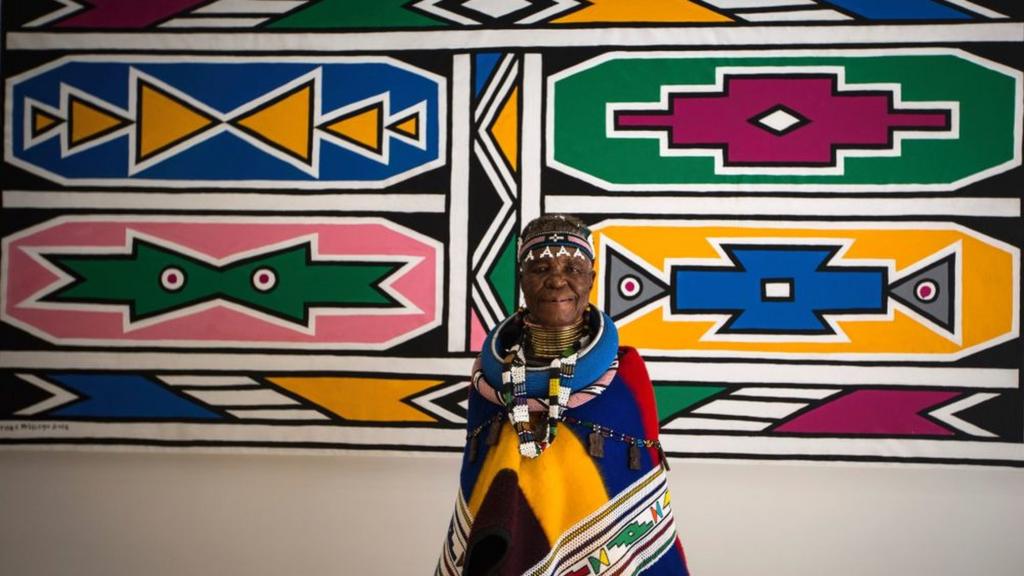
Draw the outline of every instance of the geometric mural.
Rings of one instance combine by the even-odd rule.
[[[1014,127],[1021,117],[1021,72],[958,50],[916,49],[834,50],[824,56],[812,51],[657,53],[609,53],[553,75],[549,82],[548,159],[559,169],[604,189],[625,191],[742,190],[847,191],[951,190],[1021,165]],[[633,81],[618,82],[626,73]]]
[[[1020,251],[1024,241],[1021,152],[1024,138],[1024,8],[986,0],[809,0],[777,5],[729,0],[622,2],[615,0],[294,0],[289,2],[55,0],[4,4],[4,170],[0,240],[0,445],[81,445],[460,452],[465,443],[468,375],[486,332],[521,306],[515,258],[521,225],[545,211],[576,213],[593,229],[596,252],[593,303],[614,319],[622,343],[640,350],[654,382],[664,450],[671,457],[865,461],[1024,466]]]
[[[378,218],[294,218],[224,217],[210,218],[95,216],[58,217],[3,239],[3,257],[8,273],[3,279],[3,319],[39,337],[59,344],[175,347],[234,346],[278,348],[384,349],[436,327],[440,322],[439,276],[443,264],[440,243]],[[364,237],[375,237],[375,244],[362,242]]]
[[[296,188],[383,187],[443,164],[445,106],[440,77],[390,59],[372,57],[314,58],[295,61],[252,57],[241,59],[122,56],[115,58],[67,57],[8,80],[8,126],[14,128],[6,160],[43,177],[66,184],[196,187],[226,185],[256,188],[283,185]]]
[[[241,7],[230,2],[205,2],[201,0],[159,0],[141,5],[131,0],[59,0],[24,10],[21,25],[27,28],[85,29],[192,28],[201,27],[295,29],[409,29],[465,26],[594,24],[615,22],[740,24],[752,22],[823,21],[897,21],[918,20],[958,22],[998,18],[1001,14],[973,3],[949,3],[932,0],[881,3],[863,0],[809,0],[780,8],[730,0],[707,0],[698,3],[689,0],[646,2],[643,9],[628,8],[613,0],[560,0],[548,2],[475,2],[471,0],[297,0],[254,7]]]
[[[616,320],[623,338],[650,355],[784,358],[825,358],[868,361],[892,358],[940,361],[955,360],[1019,336],[1019,249],[966,228],[935,222],[857,222],[849,223],[717,221],[618,221],[599,222],[595,234],[599,248],[596,302]]]

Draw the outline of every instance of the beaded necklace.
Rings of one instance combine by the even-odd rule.
[[[542,352],[535,348],[538,342],[534,335],[545,331],[541,327],[525,322],[526,314],[521,312],[524,322],[524,328],[519,342],[510,347],[503,361],[502,380],[502,398],[519,441],[519,452],[525,457],[536,458],[547,448],[557,435],[557,429],[572,391],[571,382],[574,377],[581,337],[587,334],[583,318],[573,326],[554,332],[572,335],[571,341],[558,338],[540,340],[546,344],[554,344],[559,347],[548,366],[548,416],[543,439],[539,441],[530,422],[526,381],[526,361],[524,341],[529,341],[534,352]],[[544,353],[552,352],[552,347],[544,345],[542,349]]]

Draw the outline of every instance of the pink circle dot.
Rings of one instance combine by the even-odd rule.
[[[267,283],[269,280],[269,275],[265,273],[261,273],[259,277],[259,281],[262,283]]]
[[[927,286],[923,286],[920,291],[922,297],[927,298],[931,296],[932,292],[932,291],[931,287]]]
[[[176,274],[172,273],[168,274],[167,278],[168,282],[173,283],[179,282],[178,281],[178,277]]]

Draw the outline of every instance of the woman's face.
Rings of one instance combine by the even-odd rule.
[[[590,259],[582,257],[574,257],[564,253],[559,256],[550,256],[558,249],[552,249],[547,256],[541,256],[545,249],[541,248],[533,250],[532,259],[527,258],[521,265],[520,274],[520,284],[531,319],[542,326],[549,328],[557,328],[573,325],[581,318],[588,302],[595,275]]]

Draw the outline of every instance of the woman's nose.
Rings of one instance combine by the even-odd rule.
[[[560,271],[555,270],[548,274],[545,279],[545,285],[552,287],[560,287],[566,283],[566,279],[564,274]]]

